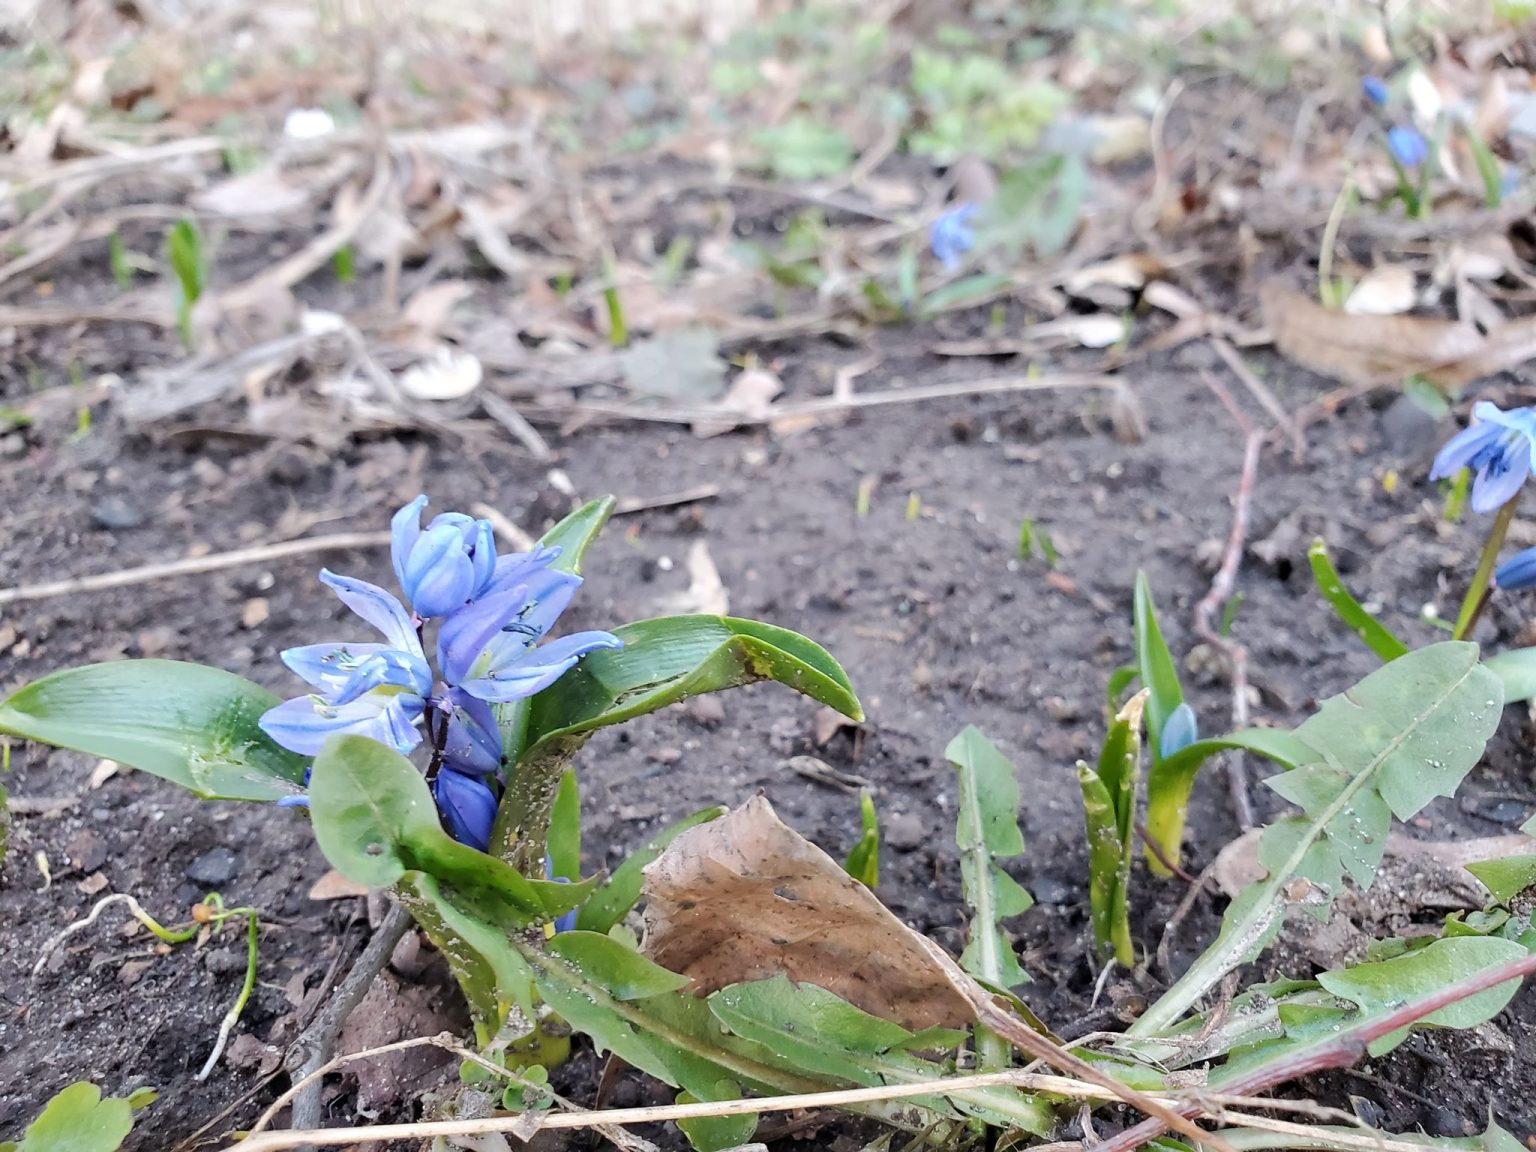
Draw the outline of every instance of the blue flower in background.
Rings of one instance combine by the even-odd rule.
[[[1194,743],[1198,738],[1198,724],[1196,715],[1191,707],[1186,703],[1181,703],[1169,715],[1162,728],[1158,748],[1159,759],[1166,759]]]
[[[345,604],[384,635],[387,643],[330,642],[285,650],[281,657],[288,667],[318,691],[285,702],[263,714],[259,725],[276,743],[301,754],[314,756],[332,734],[347,733],[367,736],[407,754],[423,739],[416,726],[432,689],[432,675],[408,613],[396,598],[378,586],[322,570],[320,578]]]
[[[1525,549],[1499,564],[1494,572],[1494,583],[1498,588],[1508,591],[1522,590],[1536,587],[1536,547]]]
[[[1450,477],[1466,466],[1474,471],[1470,503],[1473,510],[1480,513],[1493,511],[1515,496],[1532,473],[1533,449],[1536,445],[1536,409],[1520,408],[1505,412],[1490,402],[1480,401],[1474,406],[1472,423],[1446,443],[1435,459],[1430,476],[1434,480]]]
[[[445,513],[434,518],[423,531],[419,517],[429,500],[424,494],[398,511],[391,520],[391,551],[393,565],[401,587],[417,615],[423,618],[442,617],[465,605],[471,598],[483,594],[495,577],[496,558],[493,532],[489,521],[475,519],[460,513]]]
[[[444,767],[439,772],[433,786],[434,797],[445,825],[455,840],[483,852],[488,850],[499,797],[486,777],[466,774]]]
[[[934,255],[946,269],[953,270],[959,266],[962,256],[967,253],[975,246],[976,240],[974,229],[971,222],[979,207],[976,203],[966,202],[950,208],[935,220],[930,228],[930,246]]]
[[[1361,82],[1362,92],[1368,101],[1377,106],[1384,106],[1389,100],[1389,92],[1386,84],[1381,78],[1374,76],[1365,76]]]
[[[1398,125],[1389,129],[1387,133],[1388,147],[1394,158],[1406,168],[1413,168],[1423,163],[1428,155],[1428,146],[1421,134],[1412,127]]]
[[[573,909],[556,917],[553,923],[555,933],[567,932],[575,929],[577,921],[577,910]],[[546,878],[555,883],[567,884],[572,882],[572,878],[554,875],[553,864],[550,858],[546,855],[545,862],[545,872]]]

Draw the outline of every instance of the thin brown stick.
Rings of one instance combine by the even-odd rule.
[[[697,502],[713,500],[721,494],[720,485],[706,484],[676,492],[653,497],[628,497],[620,499],[615,503],[612,515],[616,517],[647,511],[675,507]]]
[[[385,531],[340,533],[276,543],[94,575],[0,589],[0,605],[135,585],[178,576],[198,574],[316,552],[371,548],[389,543],[390,535]]]
[[[1228,340],[1221,336],[1214,336],[1209,339],[1208,343],[1231,371],[1273,418],[1280,429],[1290,440],[1294,459],[1299,462],[1305,458],[1305,442],[1300,426],[1285,409],[1271,390],[1246,364],[1240,355]]]
[[[1536,953],[1473,974],[1408,1003],[1384,1015],[1347,1028],[1317,1046],[1257,1067],[1222,1087],[1231,1094],[1254,1096],[1275,1086],[1323,1070],[1349,1067],[1365,1054],[1370,1043],[1410,1025],[1440,1009],[1498,985],[1536,973]],[[1094,1152],[1131,1152],[1169,1130],[1162,1117],[1151,1117],[1097,1146]],[[1201,1110],[1199,1103],[1175,1105],[1175,1111],[1185,1117],[1197,1115]],[[1215,1142],[1208,1138],[1203,1142],[1209,1146]]]
[[[1137,821],[1134,827],[1136,834],[1162,866],[1175,876],[1189,884],[1198,884],[1198,878],[1192,875],[1168,856],[1162,845],[1153,838],[1143,822]]]

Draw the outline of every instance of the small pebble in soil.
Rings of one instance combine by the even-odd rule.
[[[899,852],[911,852],[922,846],[928,840],[929,830],[923,820],[914,813],[906,812],[892,815],[883,822],[882,837],[887,845]]]
[[[109,495],[97,502],[92,509],[92,519],[98,527],[111,531],[134,529],[143,523],[144,515],[142,511],[122,496]]]
[[[1082,710],[1076,703],[1059,696],[1051,696],[1045,698],[1042,703],[1045,710],[1052,720],[1064,724],[1073,722],[1081,718]]]
[[[1073,900],[1073,888],[1063,881],[1051,876],[1037,876],[1029,886],[1036,902],[1046,905],[1065,905]]]
[[[715,728],[725,720],[725,708],[717,697],[710,695],[693,697],[687,702],[686,711],[694,723],[706,728]]]
[[[277,454],[268,466],[268,474],[272,480],[286,485],[295,486],[307,479],[311,471],[311,464],[306,455],[299,451],[290,449]]]
[[[1422,1114],[1422,1124],[1427,1133],[1433,1136],[1450,1137],[1460,1137],[1472,1134],[1473,1130],[1463,1119],[1446,1107],[1434,1106],[1424,1110]]]
[[[230,848],[219,846],[204,853],[193,861],[186,869],[184,873],[188,879],[198,883],[215,886],[225,884],[234,879],[239,873],[239,861],[237,856]]]
[[[231,947],[207,951],[204,957],[204,965],[207,970],[215,975],[223,975],[245,971],[248,966],[248,953],[245,949]]]

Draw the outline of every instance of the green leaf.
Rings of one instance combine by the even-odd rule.
[[[1129,925],[1128,903],[1141,754],[1141,725],[1146,692],[1141,692],[1121,709],[1107,733],[1096,770],[1079,761],[1078,776],[1083,796],[1090,865],[1091,920],[1100,954],[1113,956],[1123,967],[1134,968],[1135,958]]]
[[[205,798],[272,800],[302,792],[306,758],[279,747],[258,727],[260,716],[280,700],[256,684],[220,669],[168,660],[121,660],[60,671],[24,687],[0,703],[0,732],[113,760],[172,781]]]
[[[880,840],[877,814],[872,796],[866,789],[860,792],[861,837],[850,851],[845,862],[845,870],[853,877],[872,890],[878,887],[879,879],[878,853]]]
[[[553,804],[550,826],[548,858],[552,877],[576,880],[580,878],[581,866],[581,807],[578,781],[574,770],[567,769],[562,776]]]
[[[561,549],[560,555],[551,566],[557,570],[579,575],[586,553],[610,518],[616,502],[614,497],[609,496],[586,503],[568,515],[542,536],[539,541],[540,547]]]
[[[696,1152],[720,1152],[747,1144],[756,1130],[759,1118],[757,1113],[679,1119],[676,1123]],[[712,1102],[741,1100],[741,1089],[734,1080],[723,1078],[713,1085],[709,1094],[703,1097],[687,1090],[678,1095],[677,1104],[693,1103],[705,1100]]]
[[[1142,1015],[1130,1031],[1134,1036],[1154,1035],[1169,1027],[1226,973],[1257,955],[1276,932],[1294,878],[1309,880],[1304,897],[1313,911],[1325,911],[1345,871],[1364,887],[1372,881],[1387,825],[1383,810],[1403,821],[1412,818],[1435,796],[1450,795],[1479,759],[1499,720],[1503,702],[1500,681],[1478,662],[1477,646],[1452,640],[1413,651],[1377,670],[1343,694],[1332,698],[1295,731],[1296,767],[1270,783],[1303,809],[1304,816],[1285,819],[1267,829],[1260,843],[1260,859],[1271,872],[1266,880],[1242,893],[1228,910],[1219,938],[1166,994]]]
[[[637,341],[616,357],[626,383],[640,393],[692,404],[702,404],[719,398],[725,393],[727,362],[720,356],[719,337],[706,328],[694,327],[666,331]]]
[[[132,1109],[127,1099],[103,1098],[99,1088],[89,1082],[76,1082],[54,1096],[26,1130],[16,1152],[116,1152],[132,1129]]]
[[[617,940],[605,935],[577,930],[558,934],[549,942],[548,951],[582,969],[605,972],[605,987],[612,996],[623,1001],[640,1000],[686,988],[691,982],[690,978],[662,968]]]
[[[613,926],[621,922],[640,897],[644,882],[643,869],[656,859],[677,836],[688,829],[723,816],[728,810],[722,806],[715,806],[695,813],[671,825],[629,856],[609,877],[598,886],[577,912],[577,929],[606,934]]]
[[[1154,767],[1160,759],[1159,752],[1163,727],[1171,714],[1184,700],[1175,662],[1165,642],[1157,619],[1155,606],[1146,574],[1139,571],[1136,578],[1133,605],[1133,616],[1138,670],[1141,682],[1149,692],[1145,715],[1146,730]]]
[[[1523,854],[1472,863],[1464,867],[1485,885],[1499,904],[1507,905],[1524,891],[1536,886],[1536,854]]]
[[[1382,1015],[1463,979],[1528,954],[1521,944],[1497,937],[1460,937],[1440,940],[1392,959],[1320,974],[1317,981],[1332,994],[1356,1003],[1367,1017]],[[1474,1027],[1499,1014],[1522,985],[1517,978],[1452,1003],[1424,1017],[1419,1024],[1461,1029]],[[1410,1032],[1406,1027],[1369,1044],[1370,1055],[1380,1056],[1396,1047]]]
[[[1012,278],[994,273],[978,273],[946,284],[929,293],[922,301],[920,311],[925,316],[933,316],[975,298],[987,297],[1012,285]]]
[[[1024,913],[1033,903],[1029,893],[998,865],[997,860],[1022,855],[1025,845],[1018,821],[1019,791],[1012,763],[974,726],[968,726],[949,743],[944,754],[958,772],[959,809],[956,832],[965,898],[973,913],[968,942],[959,962],[976,978],[1006,990],[1029,980],[999,924],[1003,918]]]
[[[1484,659],[1484,666],[1499,679],[1504,688],[1505,703],[1520,703],[1536,698],[1536,646],[1509,650]]]
[[[1353,632],[1381,659],[1389,662],[1407,654],[1408,648],[1359,604],[1342,582],[1331,561],[1324,540],[1316,537],[1307,552],[1314,579],[1319,591],[1343,623]]]
[[[521,927],[544,922],[578,905],[596,884],[596,877],[581,883],[562,884],[528,879],[505,863],[454,840],[443,829],[427,783],[409,759],[367,736],[340,735],[331,737],[315,759],[310,785],[310,807],[316,840],[329,862],[351,881],[372,886],[389,886],[419,871],[451,885],[464,908],[492,924]]]
[[[837,175],[850,167],[853,161],[853,151],[847,136],[839,129],[804,114],[797,113],[779,126],[759,130],[754,136],[754,142],[765,155],[767,165],[775,175],[789,180],[806,181]]]

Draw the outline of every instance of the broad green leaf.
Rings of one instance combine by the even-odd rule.
[[[658,857],[675,838],[687,829],[723,816],[728,810],[722,806],[715,806],[693,814],[671,825],[634,852],[606,880],[602,881],[578,911],[576,928],[606,934],[612,927],[622,921],[640,897],[644,882],[643,869]]]
[[[958,771],[959,803],[956,838],[959,849],[965,898],[974,913],[968,941],[960,964],[980,980],[1008,989],[1029,980],[998,924],[1002,918],[1022,914],[1034,903],[1026,890],[997,864],[997,860],[1022,855],[1025,845],[1018,821],[1019,791],[1012,763],[974,726],[968,726],[946,747],[945,756]]]
[[[1485,885],[1498,903],[1506,905],[1524,891],[1536,886],[1536,854],[1522,854],[1468,864],[1465,869]]]
[[[1504,687],[1504,698],[1506,703],[1521,703],[1536,697],[1536,647],[1514,649],[1496,654],[1484,660],[1484,666],[1498,678]]]
[[[1332,994],[1356,1003],[1366,1017],[1382,1015],[1463,979],[1527,955],[1527,950],[1520,944],[1497,937],[1460,937],[1439,940],[1395,958],[1320,974],[1317,981]],[[1521,980],[1514,979],[1448,1005],[1424,1017],[1419,1023],[1452,1028],[1472,1028],[1500,1013],[1520,988]],[[1403,1028],[1369,1044],[1370,1055],[1381,1056],[1406,1039],[1409,1029]]]
[[[691,983],[690,978],[662,968],[619,941],[606,935],[576,930],[558,934],[549,942],[548,951],[581,969],[605,972],[605,987],[616,999],[625,1001],[640,1000],[685,988]]]
[[[879,886],[879,866],[878,857],[880,841],[878,819],[872,795],[865,790],[860,792],[861,836],[847,856],[844,867],[848,874],[873,890]]]
[[[696,1152],[720,1152],[747,1144],[756,1130],[759,1117],[755,1112],[742,1114],[680,1119],[676,1123]],[[741,1100],[740,1086],[733,1080],[725,1077],[715,1083],[709,1095],[701,1096],[684,1090],[676,1099],[679,1104],[693,1103],[705,1100],[712,1102]]]
[[[16,1152],[116,1152],[132,1129],[132,1107],[126,1099],[103,1098],[99,1088],[89,1082],[77,1082],[67,1087],[51,1098],[42,1112],[25,1131]]]
[[[1338,618],[1353,632],[1381,659],[1390,662],[1408,653],[1408,648],[1358,603],[1339,577],[1328,554],[1325,542],[1317,537],[1310,546],[1308,556],[1314,580],[1320,593],[1333,609]]]
[[[1138,572],[1134,588],[1133,615],[1138,669],[1141,682],[1149,693],[1145,714],[1147,736],[1154,765],[1158,762],[1163,727],[1170,715],[1183,701],[1176,665],[1161,632],[1148,580],[1144,572]]]
[[[575,771],[567,769],[562,776],[552,807],[550,827],[548,856],[551,876],[575,880],[580,878],[581,864],[581,808],[579,787]]]
[[[1271,783],[1303,808],[1303,816],[1284,819],[1266,831],[1260,845],[1260,858],[1270,872],[1266,880],[1242,893],[1227,913],[1218,941],[1129,1030],[1135,1036],[1155,1035],[1172,1026],[1184,1012],[1229,971],[1257,955],[1277,930],[1294,878],[1306,878],[1304,898],[1313,911],[1324,910],[1345,871],[1364,887],[1373,880],[1384,832],[1383,807],[1399,820],[1411,819],[1435,796],[1451,795],[1479,759],[1502,713],[1502,688],[1497,678],[1478,662],[1477,646],[1450,640],[1413,651],[1375,671],[1346,692],[1330,699],[1293,733],[1294,767]]]
[[[24,687],[0,703],[0,732],[112,760],[167,779],[205,798],[269,801],[302,792],[306,758],[279,747],[257,725],[262,714],[279,703],[279,699],[254,683],[220,669],[169,660],[120,660],[60,671]]]
[[[579,904],[596,884],[596,877],[581,883],[562,884],[528,879],[507,864],[456,841],[443,830],[427,782],[409,760],[376,740],[354,735],[332,736],[315,760],[310,786],[310,807],[317,842],[331,864],[352,881],[377,887],[395,884],[412,872],[423,872],[451,885],[466,909],[497,925],[523,927],[547,921]]]

